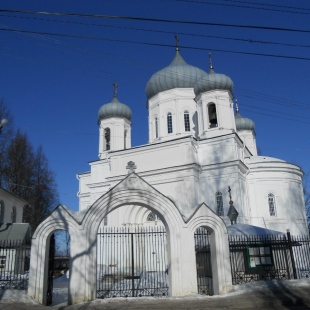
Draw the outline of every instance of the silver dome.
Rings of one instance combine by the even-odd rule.
[[[235,116],[236,129],[237,131],[244,130],[250,130],[254,131],[255,129],[255,123],[251,119],[242,117],[238,111]]]
[[[229,77],[224,74],[221,74],[215,73],[213,69],[211,68],[209,73],[204,76],[203,78],[198,81],[194,88],[194,91],[196,96],[202,93],[207,92],[213,90],[227,90],[232,92],[233,88],[233,82]]]
[[[194,66],[187,64],[181,56],[178,49],[174,58],[170,65],[166,67],[152,75],[146,86],[146,93],[148,98],[152,97],[160,92],[171,89],[176,88],[193,88],[197,81],[203,77],[206,73],[206,72]]]
[[[131,120],[132,114],[132,112],[130,108],[126,105],[122,103],[121,104],[115,95],[113,99],[110,103],[105,104],[99,109],[98,114],[98,118],[99,122],[100,120],[112,117],[125,118],[129,120]]]

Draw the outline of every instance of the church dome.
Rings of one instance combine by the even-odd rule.
[[[232,91],[233,89],[233,82],[229,77],[224,74],[220,74],[216,73],[215,72],[211,66],[210,71],[210,72],[203,77],[203,78],[198,81],[194,88],[194,91],[196,96],[200,94],[201,93],[207,92],[213,90],[225,90]]]
[[[238,110],[235,116],[236,129],[237,131],[244,130],[250,130],[254,131],[255,127],[255,123],[251,119],[242,117],[239,112]]]
[[[173,60],[170,65],[166,67],[152,75],[146,86],[146,92],[148,99],[154,96],[160,92],[175,88],[193,88],[198,80],[202,78],[207,73],[197,67],[187,64],[181,56],[179,51],[177,48],[176,54]]]
[[[115,92],[113,100],[109,103],[102,105],[98,112],[98,117],[99,121],[103,119],[114,117],[121,118],[125,118],[129,120],[131,120],[132,114],[132,112],[130,108],[126,105],[120,102],[117,98],[117,96]]]

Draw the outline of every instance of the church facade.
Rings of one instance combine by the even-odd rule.
[[[148,144],[131,148],[131,119],[132,113],[129,107],[118,100],[116,83],[112,102],[102,105],[98,113],[99,135],[99,160],[90,163],[90,171],[78,174],[80,211],[85,210],[104,194],[126,177],[128,169],[135,172],[159,192],[173,201],[185,221],[189,220],[199,205],[204,203],[229,226],[231,222],[227,216],[231,199],[238,214],[237,223],[260,227],[285,233],[289,229],[292,234],[303,235],[308,234],[303,195],[302,182],[303,173],[299,167],[279,159],[257,155],[255,125],[253,121],[240,115],[236,101],[236,114],[234,110],[233,83],[229,76],[215,73],[210,56],[210,73],[185,63],[177,47],[175,56],[171,64],[153,75],[146,86],[147,106],[149,117],[149,139]],[[108,214],[104,224],[110,226],[138,225],[147,226],[160,219],[148,209],[141,206],[130,205],[116,210]],[[227,191],[230,186],[232,195]],[[132,162],[132,166],[127,166],[128,162]]]
[[[28,295],[43,304],[47,304],[50,294],[48,273],[49,267],[50,237],[56,230],[66,230],[71,237],[68,305],[100,298],[123,296],[184,296],[196,294],[225,294],[233,288],[229,235],[255,235],[278,234],[284,241],[287,229],[294,235],[308,235],[302,185],[303,173],[299,167],[279,159],[257,155],[255,125],[253,121],[240,115],[236,104],[236,114],[234,108],[233,82],[227,75],[215,73],[211,60],[209,73],[186,63],[177,47],[175,56],[170,65],[153,74],[146,86],[147,104],[149,115],[149,140],[147,144],[131,148],[131,109],[119,101],[115,83],[113,100],[99,108],[98,114],[99,136],[99,159],[90,163],[90,171],[78,174],[79,186],[79,212],[73,212],[61,204],[37,228],[32,238],[32,243]],[[263,267],[269,272],[278,269],[272,258],[272,245],[261,246],[259,238],[259,245],[249,242],[238,255],[238,264],[245,266],[242,275],[253,277],[253,273]]]

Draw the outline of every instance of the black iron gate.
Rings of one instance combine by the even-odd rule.
[[[197,279],[198,293],[206,295],[213,295],[213,279],[212,275],[211,256],[209,238],[209,233],[204,227],[200,227],[196,229],[194,236],[195,240],[196,266],[197,268]]]
[[[97,272],[97,298],[126,297],[157,296],[168,296],[168,271],[166,261],[166,235],[165,228],[161,226],[155,227],[137,227],[133,229],[125,228],[105,228],[98,231]]]
[[[46,305],[48,306],[52,304],[53,285],[53,276],[54,266],[55,248],[55,237],[53,233],[50,238],[49,256],[48,267],[48,273],[47,296],[47,300]]]

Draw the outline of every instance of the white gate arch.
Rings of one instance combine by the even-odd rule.
[[[168,198],[146,182],[135,173],[130,173],[127,177],[100,198],[86,211],[74,213],[69,211],[65,206],[58,206],[49,217],[39,225],[34,234],[32,240],[31,258],[28,293],[32,298],[46,305],[48,251],[50,235],[56,230],[63,229],[68,231],[71,237],[70,268],[70,275],[68,297],[68,304],[73,304],[96,299],[97,235],[99,226],[105,216],[112,211],[125,205],[137,205],[145,207],[157,213],[165,225],[167,233],[167,243],[169,286],[169,296],[183,296],[197,293],[196,263],[194,251],[188,251],[190,245],[194,249],[194,242],[192,236],[192,231],[196,225],[208,227],[216,231],[214,243],[218,244],[217,239],[222,240],[227,232],[225,225],[207,206],[199,206],[188,222],[184,220],[175,204]],[[222,293],[227,292],[231,284],[230,265],[227,277],[219,276],[215,288],[215,292]],[[229,258],[229,250],[221,240],[222,252],[216,251],[216,260],[223,256],[222,262]],[[218,274],[223,266],[219,266],[218,270],[214,270],[214,275]],[[216,229],[217,225],[221,229]]]

